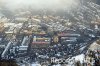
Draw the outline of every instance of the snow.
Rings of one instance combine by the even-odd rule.
[[[39,64],[33,64],[30,66],[42,66]]]
[[[41,65],[37,63],[32,63],[34,64],[29,64],[27,65],[30,66],[41,66]],[[22,66],[26,66],[27,64],[22,64],[24,65],[20,65]]]
[[[59,64],[55,65],[52,66],[62,66]]]
[[[90,50],[94,51],[98,49],[100,49],[100,45],[95,42],[92,44],[91,45],[89,48]]]
[[[86,46],[83,46],[83,47],[78,50],[83,51]]]
[[[83,54],[79,55],[78,55],[72,58],[75,58],[76,61],[80,61],[82,63],[84,59],[85,55]]]

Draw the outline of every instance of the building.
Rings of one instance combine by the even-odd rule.
[[[59,41],[60,42],[72,43],[77,42],[77,40],[81,35],[77,33],[73,33],[61,32],[62,33],[58,33]]]
[[[33,34],[31,47],[34,48],[41,48],[48,47],[51,43],[51,38],[47,36],[45,35],[47,34],[34,34],[36,35]]]
[[[4,27],[4,23],[2,22],[0,22],[0,32],[3,32],[5,28]]]

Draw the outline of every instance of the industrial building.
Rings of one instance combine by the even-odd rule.
[[[45,48],[49,46],[50,46],[51,42],[51,38],[48,36],[45,35],[47,34],[43,34],[39,33],[41,34],[33,34],[31,47],[34,48],[43,48],[44,47]]]

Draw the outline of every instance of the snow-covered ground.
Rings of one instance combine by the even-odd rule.
[[[41,66],[41,65],[37,63],[32,63],[34,64],[24,64],[20,66],[27,66],[25,65],[32,66]]]
[[[90,50],[95,51],[96,50],[100,50],[100,45],[95,42],[92,44],[91,45],[89,48]]]
[[[57,65],[52,65],[55,66],[62,66],[59,64]]]
[[[30,66],[42,66],[39,64],[33,64]]]
[[[84,59],[85,55],[83,54],[79,54],[81,55],[78,55],[74,57],[71,58],[75,58],[75,61],[80,61],[82,63]]]

